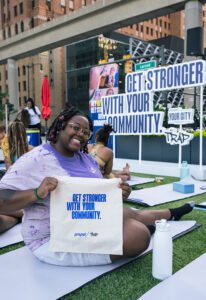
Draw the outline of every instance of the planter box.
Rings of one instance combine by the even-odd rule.
[[[178,163],[178,151],[179,145],[169,145],[166,141],[165,137],[143,136],[142,143],[142,160],[157,161]],[[116,157],[126,159],[134,159],[138,160],[139,144],[139,136],[116,136]],[[199,164],[199,137],[195,137],[190,143],[190,144],[182,147],[182,160],[186,160],[190,164]],[[206,138],[203,138],[203,164],[206,165]]]

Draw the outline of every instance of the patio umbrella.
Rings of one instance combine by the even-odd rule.
[[[51,115],[50,100],[50,90],[49,81],[47,76],[44,76],[44,79],[42,84],[41,95],[42,108],[41,111],[42,118],[45,119],[45,133],[47,133],[47,122]]]

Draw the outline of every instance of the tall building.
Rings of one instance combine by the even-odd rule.
[[[65,72],[64,55],[64,48],[59,48],[23,59],[17,61],[18,78],[19,104],[20,108],[24,107],[25,100],[29,97],[34,98],[37,106],[41,107],[41,88],[44,75],[48,75],[51,89],[51,106],[53,111],[53,115],[57,114],[63,105],[65,94],[65,80],[64,76]],[[73,1],[69,1],[58,0],[54,1],[36,0],[2,0],[0,3],[0,12],[1,16],[0,29],[0,39],[4,40],[8,38],[13,37],[51,20],[74,10]],[[8,91],[8,84],[7,65],[0,65],[0,91],[4,92]]]
[[[56,49],[17,61],[18,73],[19,107],[23,107],[25,101],[29,96],[34,98],[38,106],[41,106],[40,102],[41,86],[43,77],[46,73],[49,77],[51,89],[51,105],[53,112],[53,117],[57,114],[64,104],[66,97],[65,77],[66,67],[65,61],[64,48],[58,48]],[[0,40],[4,40],[13,37],[51,20],[65,14],[69,14],[83,7],[97,3],[100,0],[0,0]],[[184,12],[183,11],[148,20],[144,22],[126,27],[118,30],[119,32],[147,41],[153,40],[171,35],[184,38]],[[7,65],[0,65],[0,91],[8,91],[8,86]],[[204,7],[203,16],[203,25],[206,20],[205,11]]]

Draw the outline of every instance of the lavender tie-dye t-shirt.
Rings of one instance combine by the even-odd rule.
[[[101,172],[99,171],[98,164],[87,154],[80,152],[75,153],[73,157],[65,157],[61,155],[48,143],[38,147],[27,153],[17,160],[15,164],[10,167],[0,182],[0,189],[25,190],[37,188],[45,177],[66,176],[80,177],[97,178],[102,178]],[[26,245],[33,251],[46,242],[48,242],[50,237],[50,196],[49,196],[43,200],[42,204],[35,203],[29,206],[24,209],[24,215],[22,225],[22,234]]]

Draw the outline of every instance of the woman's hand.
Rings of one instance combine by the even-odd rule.
[[[38,188],[38,195],[40,198],[44,198],[48,196],[48,194],[56,188],[58,184],[58,180],[56,178],[52,177],[45,177],[44,180],[43,180]]]
[[[119,186],[122,190],[123,199],[127,199],[129,196],[131,192],[131,188],[128,183],[125,182],[121,182],[119,185]]]

